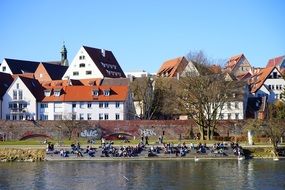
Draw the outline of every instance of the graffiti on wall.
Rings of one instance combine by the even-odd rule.
[[[156,134],[154,130],[152,129],[138,129],[140,130],[140,134],[144,136],[156,136]]]
[[[101,137],[101,130],[97,128],[98,129],[87,129],[81,132],[80,135],[82,137],[87,138],[100,139]]]

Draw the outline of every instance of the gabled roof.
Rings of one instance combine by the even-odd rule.
[[[40,84],[38,80],[34,79],[21,76],[19,76],[19,77],[30,91],[36,99],[37,100],[39,101],[40,100],[43,98],[43,88],[41,84]]]
[[[238,62],[239,62],[243,55],[244,57],[244,54],[243,54],[238,54],[240,55],[236,55],[231,57],[230,58],[227,62],[227,64],[225,68],[228,69],[233,70],[236,66]]]
[[[12,83],[14,79],[12,76],[12,75],[6,73],[0,72],[0,98],[1,100],[3,96]]]
[[[176,77],[177,73],[182,72],[184,70],[188,63],[187,59],[183,56],[184,57],[179,57],[169,60],[168,60],[162,64],[162,65],[157,73],[158,76],[175,77]]]
[[[9,67],[12,73],[15,74],[32,73],[34,73],[35,72],[37,68],[40,63],[39,62],[31,61],[22,60],[10,59],[6,58],[3,60],[5,60]]]
[[[281,56],[270,59],[269,60],[266,67],[268,67],[279,66],[283,61],[285,59],[285,55],[283,56]]]
[[[68,68],[68,66],[64,66],[56,64],[48,63],[44,62],[40,63],[43,65],[49,75],[52,80],[60,80],[63,76]]]
[[[96,65],[104,77],[117,78],[124,78],[126,77],[124,73],[116,59],[112,52],[113,51],[103,50],[91,47],[83,46],[83,47]],[[101,52],[103,51],[104,53]]]
[[[254,93],[259,90],[264,83],[267,78],[275,68],[278,70],[276,67],[267,67],[263,69],[258,73],[256,74],[251,78],[256,78],[256,80],[251,82],[251,92]]]

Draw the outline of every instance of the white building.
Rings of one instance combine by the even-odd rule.
[[[107,50],[94,48],[85,46],[82,46],[74,58],[62,79],[77,79],[100,78],[106,78],[104,77],[113,78],[125,78],[125,75],[121,68],[112,52]]]
[[[39,93],[41,90],[41,86],[37,80],[20,76],[18,76],[10,86],[7,90],[5,94],[3,95],[2,112],[2,119],[11,120],[26,120],[24,119],[30,120],[37,119],[36,114],[37,116],[37,98],[39,98]]]
[[[41,120],[63,120],[61,119],[74,120],[126,120],[131,119],[130,110],[132,107],[132,102],[128,86],[51,86],[45,86],[44,92],[45,96],[42,101],[38,103],[38,118]]]
[[[285,85],[285,81],[282,76],[281,72],[275,67],[274,66],[272,67],[267,67],[263,69],[258,73],[253,76],[250,81],[251,89],[251,94],[256,97],[262,97],[266,96],[270,104],[276,100],[284,98],[281,94],[283,92]]]

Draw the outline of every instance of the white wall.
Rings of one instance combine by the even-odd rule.
[[[24,119],[25,117],[25,116],[29,115],[31,116],[30,119],[37,119],[36,116],[36,109],[37,111],[36,104],[36,100],[32,93],[29,90],[25,85],[20,78],[17,78],[11,85],[4,95],[3,97],[2,112],[2,118],[5,119],[6,119],[6,114],[11,114],[11,110],[9,107],[9,102],[16,102],[19,100],[13,100],[13,91],[15,90],[17,91],[22,90],[23,97],[21,101],[24,102],[28,103],[27,104],[26,112],[25,113],[21,113],[21,115],[24,115]],[[13,114],[17,115],[17,120],[19,120],[19,115],[20,113],[15,113]],[[17,83],[19,87],[18,89],[17,87]]]
[[[103,78],[103,76],[91,58],[88,54],[83,47],[81,47],[68,68],[62,79],[67,79],[68,76],[71,79],[79,79],[98,78]],[[75,76],[72,73],[76,71],[79,72],[79,75]],[[86,75],[86,71],[90,71],[93,73],[90,75]],[[80,63],[84,63],[85,65],[85,67],[79,67]],[[80,56],[84,56],[86,58],[79,60]],[[97,63],[100,64],[102,63]]]
[[[8,65],[5,59],[1,62],[3,63],[0,65],[0,72],[11,74],[13,74]],[[5,67],[5,71],[3,71],[3,67]]]
[[[62,118],[65,119],[70,119],[72,118],[72,114],[76,114],[76,120],[80,120],[80,114],[83,114],[83,120],[87,120],[87,114],[91,114],[91,120],[99,120],[99,113],[103,114],[103,120],[105,120],[105,114],[108,114],[108,120],[116,120],[116,114],[119,114],[119,120],[123,120],[126,119],[124,114],[125,108],[124,102],[117,102],[120,104],[118,108],[116,106],[116,102],[107,102],[109,107],[105,108],[105,102],[103,102],[103,107],[99,109],[99,102],[66,102],[62,103],[62,109],[59,109],[55,108],[55,106],[56,102],[48,102],[48,107],[46,108],[40,108],[42,103],[38,103],[38,108],[39,112],[38,115],[38,119],[43,114],[48,116],[48,120],[54,120],[54,115],[56,114],[63,115]],[[71,108],[73,104],[77,104],[75,108]],[[88,108],[88,104],[92,104],[90,108]]]

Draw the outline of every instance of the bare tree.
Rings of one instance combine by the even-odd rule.
[[[272,144],[273,152],[274,156],[278,156],[278,144],[281,138],[285,135],[285,131],[284,120],[283,114],[278,113],[278,107],[280,107],[280,102],[276,102],[278,103],[268,105],[268,112],[267,116],[265,120],[261,120],[255,119],[247,120],[246,125],[246,130],[250,130],[254,131],[256,135],[267,136],[270,140]]]
[[[205,57],[201,52],[191,59],[194,63],[199,73],[187,73],[187,75],[180,80],[180,91],[179,100],[181,107],[188,116],[196,123],[199,128],[200,134],[202,139],[206,139],[208,140],[213,138],[214,132],[221,113],[226,102],[230,101],[232,98],[234,93],[236,93],[238,85],[237,81],[226,81],[223,73],[214,73],[211,69],[211,61]]]
[[[153,115],[156,108],[154,103],[153,84],[153,79],[149,77],[142,77],[144,78],[140,78],[134,79],[130,86],[131,91],[132,91],[134,102],[136,107],[138,107],[139,113],[136,113],[139,118],[142,119],[151,119]]]

